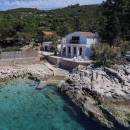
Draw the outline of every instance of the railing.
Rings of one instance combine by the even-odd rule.
[[[81,47],[85,47],[87,45],[85,44],[78,44],[66,43],[62,43],[63,47],[64,45],[67,46],[73,46],[77,47],[77,46]]]

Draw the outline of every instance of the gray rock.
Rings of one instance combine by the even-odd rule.
[[[68,81],[61,87],[61,91],[66,93],[72,100],[87,116],[92,116],[93,114],[94,119],[95,119],[104,124],[110,127],[114,125],[113,121],[112,123],[111,121],[117,119],[117,123],[118,121],[124,125],[126,124],[122,122],[126,119],[125,115],[124,118],[122,116],[122,121],[119,121],[118,114],[116,115],[109,114],[110,117],[111,115],[112,120],[108,120],[107,114],[103,112],[99,105],[103,103],[107,99],[108,99],[113,102],[113,101],[116,102],[120,101],[125,103],[127,101],[125,100],[130,100],[130,75],[128,75],[130,67],[129,65],[121,66],[116,65],[112,67],[114,68],[96,68],[88,67],[90,68],[81,67],[81,66],[75,69],[72,74],[68,76],[69,82]],[[115,114],[117,111],[124,113],[121,109],[117,110],[118,106],[116,109],[113,107],[116,107],[111,105],[109,106],[104,106],[110,108],[111,106],[113,110],[115,110]],[[109,110],[108,108],[108,113],[110,113]],[[104,110],[107,111],[107,109]]]

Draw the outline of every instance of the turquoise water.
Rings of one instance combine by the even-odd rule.
[[[0,86],[1,87],[0,92],[0,130],[89,130],[89,129],[93,130],[98,127],[91,122],[90,120],[86,120],[80,111],[79,111],[63,96],[57,91],[56,87],[52,86],[45,87],[43,90],[39,91],[35,89],[38,83],[31,80],[23,79],[18,79],[16,80],[12,80],[5,84]]]

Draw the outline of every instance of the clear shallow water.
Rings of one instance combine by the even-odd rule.
[[[9,81],[7,84],[1,85],[0,94],[0,130],[90,130],[103,129],[98,126],[91,121],[86,119],[82,114],[80,111],[76,111],[76,108],[64,97],[60,95],[60,94],[54,86],[49,86],[45,88],[41,91],[35,90],[35,88],[37,84],[38,83],[30,80],[18,79],[17,80]]]

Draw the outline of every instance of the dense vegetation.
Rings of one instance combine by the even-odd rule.
[[[106,0],[106,2],[103,2],[101,6],[101,16],[100,18],[98,27],[99,27],[98,31],[100,35],[101,39],[102,38],[100,46],[94,48],[95,52],[95,58],[94,56],[96,63],[97,63],[101,65],[108,65],[116,63],[127,63],[123,60],[125,59],[125,55],[127,51],[130,51],[130,1],[126,0]]]
[[[126,51],[130,50],[130,1],[126,0],[107,0],[100,5],[91,5],[79,6],[78,4],[61,9],[57,9],[48,11],[44,11],[36,9],[21,8],[12,10],[4,11],[0,12],[0,47],[16,46],[21,46],[29,44],[33,41],[37,41],[37,42],[41,40],[41,31],[54,31],[57,37],[52,41],[56,41],[56,39],[62,37],[66,34],[73,31],[87,31],[98,32],[100,36],[101,40],[100,46],[94,48],[95,54],[94,58],[96,62],[102,65],[110,64],[115,62],[115,59],[120,60],[117,58],[122,58]]]
[[[125,40],[130,40],[130,1],[126,0],[108,0],[102,4],[102,18],[100,20],[101,25],[99,25],[101,29],[99,31],[103,40],[109,43],[111,46],[115,43],[122,40],[127,41]]]
[[[73,5],[75,6],[70,6],[62,9],[58,9],[49,11],[43,11],[35,9],[20,8],[20,9],[9,10],[4,12],[0,12],[0,45],[3,47],[15,45],[21,46],[22,45],[28,44],[33,40],[37,40],[38,36],[39,36],[41,31],[52,31],[56,32],[59,36],[63,36],[69,32],[76,31],[95,31],[97,28],[98,22],[98,18],[100,11],[100,6],[98,5],[93,5],[85,6]]]

